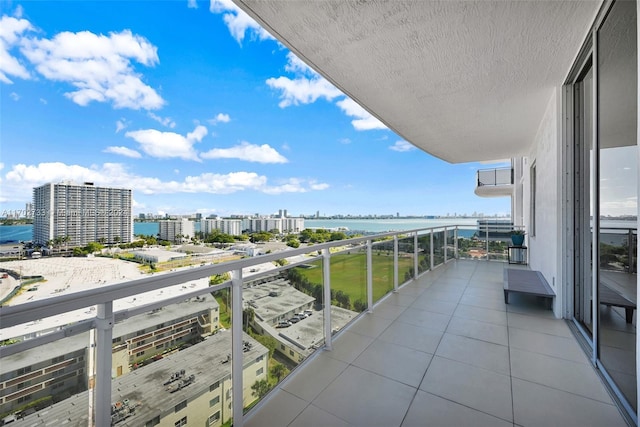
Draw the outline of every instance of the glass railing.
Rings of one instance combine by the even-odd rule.
[[[45,421],[59,426],[69,421],[84,425],[204,425],[209,426],[242,425],[243,414],[319,348],[331,349],[333,336],[399,286],[465,253],[487,230],[449,226],[354,238],[217,264],[202,265],[164,273],[157,273],[124,283],[88,287],[14,305],[0,306],[0,419],[23,418],[33,426]]]
[[[489,185],[493,186],[502,185],[508,185],[513,184],[513,169],[509,167],[505,168],[483,169],[477,171],[477,187]]]
[[[600,227],[600,269],[602,270],[632,273],[637,273],[637,228],[604,227]]]
[[[509,248],[515,246],[522,246],[526,248],[526,238],[522,245],[516,245],[512,240],[512,234],[513,230],[520,230],[525,231],[523,227],[514,226],[510,223],[505,221],[495,221],[488,220],[480,222],[477,226],[458,226],[454,244],[457,243],[457,254],[460,259],[481,259],[499,261],[507,261]],[[450,240],[448,246],[451,247]],[[525,262],[524,259],[520,262]]]

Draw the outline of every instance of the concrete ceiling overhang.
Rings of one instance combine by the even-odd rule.
[[[555,88],[563,83],[600,7],[601,1],[365,1],[322,0],[310,1],[232,0],[242,9],[310,66],[399,135],[422,150],[449,162],[484,161],[524,155],[531,145]]]

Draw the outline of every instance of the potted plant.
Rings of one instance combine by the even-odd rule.
[[[521,246],[523,245],[526,232],[524,230],[520,229],[513,229],[511,233],[511,239],[514,247],[515,246]]]

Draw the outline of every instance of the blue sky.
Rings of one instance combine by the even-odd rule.
[[[486,199],[474,196],[475,170],[494,166],[472,163],[452,165],[435,158],[408,144],[309,68],[228,1],[205,2],[179,1],[67,2],[1,2],[0,39],[0,200],[3,210],[23,209],[36,185],[67,180],[134,189],[134,213],[270,214],[286,208],[290,214],[366,214],[437,215],[479,212],[509,214],[509,198]]]

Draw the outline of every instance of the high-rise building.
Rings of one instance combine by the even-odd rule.
[[[83,246],[92,242],[98,242],[110,244],[131,242],[133,235],[132,206],[132,189],[97,187],[91,183],[77,184],[69,182],[55,184],[49,183],[33,189],[33,239],[35,244],[46,245],[57,238],[68,239],[64,244],[68,247]]]
[[[180,243],[195,236],[195,230],[194,223],[186,218],[183,218],[179,220],[163,220],[159,221],[159,237],[161,240],[165,240],[173,242]]]

